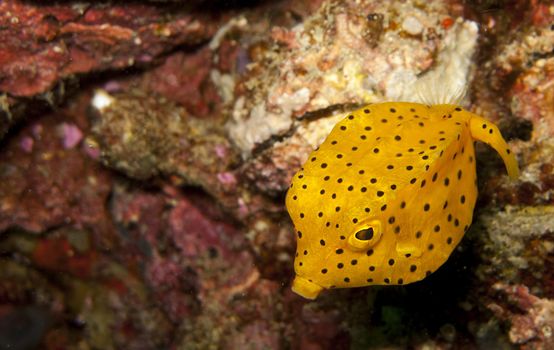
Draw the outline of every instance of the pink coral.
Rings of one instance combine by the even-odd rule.
[[[23,136],[20,141],[20,145],[21,149],[28,153],[31,153],[33,149],[34,141],[32,137],[28,136]]]
[[[75,124],[63,122],[60,126],[60,131],[62,135],[63,141],[63,145],[65,149],[69,149],[73,148],[80,143],[83,138],[83,134],[79,128]]]

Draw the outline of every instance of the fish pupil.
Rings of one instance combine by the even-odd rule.
[[[361,230],[356,233],[355,237],[360,240],[368,240],[372,239],[374,234],[373,229],[374,228],[370,228],[362,230]]]

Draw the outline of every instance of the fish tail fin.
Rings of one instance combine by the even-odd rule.
[[[495,149],[502,158],[510,178],[515,179],[519,178],[519,169],[517,161],[513,153],[502,136],[498,128],[492,123],[481,117],[473,114],[470,123],[470,131],[473,138],[486,143]]]

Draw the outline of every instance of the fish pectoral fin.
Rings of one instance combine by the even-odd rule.
[[[495,149],[502,158],[510,178],[515,179],[519,178],[519,171],[518,164],[513,152],[512,153],[496,125],[477,115],[473,114],[470,120],[470,131],[473,138],[486,143]]]
[[[422,250],[416,246],[412,243],[407,242],[403,243],[404,242],[400,242],[396,244],[396,250],[398,254],[400,254],[404,255],[409,254],[412,256],[416,257],[420,257],[422,254]]]

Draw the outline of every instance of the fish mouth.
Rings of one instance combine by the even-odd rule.
[[[303,277],[296,275],[294,279],[291,287],[292,291],[301,296],[307,299],[313,300],[316,299],[319,294],[324,288],[317,284]]]

